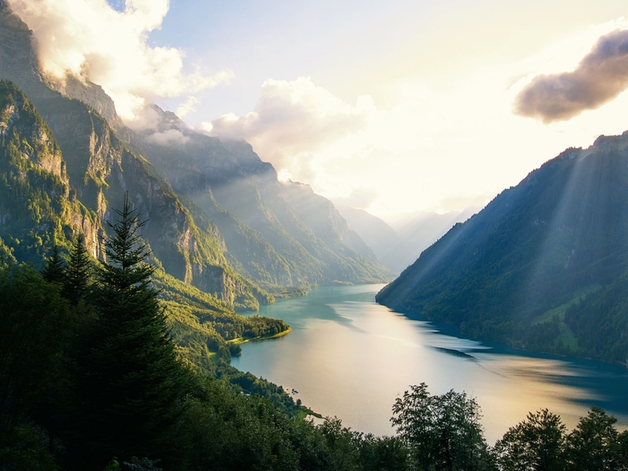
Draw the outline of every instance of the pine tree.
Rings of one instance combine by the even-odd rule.
[[[65,270],[64,285],[64,296],[69,302],[72,307],[76,308],[80,301],[85,299],[89,291],[91,280],[91,272],[92,266],[90,258],[85,246],[83,234],[79,234],[75,239],[71,250],[68,264]]]
[[[47,259],[45,267],[41,272],[45,280],[49,283],[57,283],[61,285],[65,284],[65,275],[66,265],[60,254],[58,246],[55,243],[51,256]]]
[[[113,456],[127,460],[133,456],[167,460],[174,430],[180,416],[182,399],[185,393],[187,372],[178,361],[166,327],[165,315],[157,300],[157,292],[150,285],[150,277],[155,269],[144,261],[151,251],[140,239],[138,232],[142,225],[125,195],[123,209],[117,212],[119,219],[112,227],[114,235],[105,241],[108,260],[99,267],[93,302],[97,317],[82,340],[82,347],[77,359],[79,379],[78,398],[82,403],[81,418],[83,423],[82,450],[85,454],[83,464],[104,467]]]

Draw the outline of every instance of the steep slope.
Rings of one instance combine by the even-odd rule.
[[[340,282],[367,282],[386,279],[388,271],[376,261],[372,253],[356,234],[351,234],[344,221],[330,202],[300,185],[280,183],[272,165],[261,161],[246,142],[224,142],[189,129],[173,114],[153,107],[154,118],[159,123],[155,129],[147,130],[138,135],[137,146],[171,183],[176,191],[192,200],[216,225],[221,233],[230,233],[233,237],[225,237],[229,252],[254,280],[268,286],[275,285],[294,286]],[[242,245],[244,240],[255,241],[257,249],[253,250]]]
[[[102,249],[99,236],[102,232],[100,221],[96,214],[86,208],[74,197],[70,197],[70,188],[65,161],[51,131],[22,91],[12,82],[0,80],[0,237],[15,259],[23,261],[39,262],[53,244],[60,244],[80,233],[85,235],[86,244],[94,255],[102,256]]]
[[[373,251],[379,261],[386,266],[394,273],[398,274],[412,262],[416,259],[416,256],[412,258],[404,249],[402,240],[396,231],[384,221],[377,217],[363,210],[343,205],[336,205],[341,215],[347,222],[350,228],[358,234]]]
[[[301,220],[294,205],[280,201],[282,188],[271,165],[263,162],[245,143],[227,144],[188,129],[174,114],[154,108],[154,127],[136,135],[126,128],[116,114],[114,104],[99,86],[69,77],[61,81],[45,77],[38,67],[32,36],[26,25],[0,0],[0,77],[15,81],[35,104],[55,134],[66,158],[71,185],[88,207],[103,214],[109,196],[114,197],[126,184],[121,182],[98,203],[100,185],[107,189],[115,175],[122,177],[130,172],[111,172],[112,168],[121,163],[131,167],[139,162],[140,172],[151,174],[153,187],[159,187],[158,193],[171,193],[167,199],[178,201],[168,209],[185,213],[186,224],[193,226],[188,219],[189,213],[176,195],[184,195],[197,204],[197,218],[203,212],[212,227],[209,233],[193,235],[211,242],[205,252],[212,266],[228,267],[230,263],[240,274],[277,291],[283,286],[297,286],[334,282],[361,282],[384,279],[388,272],[372,258],[372,253],[356,235],[325,231],[324,238]],[[154,250],[164,252],[161,257],[175,275],[205,289],[216,289],[217,278],[233,277],[234,272],[220,274],[202,264],[199,257],[190,257],[186,248],[173,249],[172,236],[152,243]],[[265,200],[255,200],[262,194],[276,203],[289,227],[284,227]],[[246,181],[251,184],[238,187],[246,190],[237,198],[241,205],[236,207],[230,197],[235,185]],[[158,171],[140,157],[142,152],[158,167]],[[161,227],[171,227],[157,220],[154,213],[149,216]],[[325,215],[333,219],[338,215],[328,211]],[[186,229],[176,224],[178,232],[186,233]],[[86,152],[92,153],[90,159],[84,158]],[[339,229],[340,225],[334,222],[330,225]],[[168,181],[159,178],[163,172]]]
[[[533,172],[516,187],[504,191],[483,210],[463,224],[458,224],[436,243],[422,253],[418,260],[378,294],[377,301],[398,310],[457,325],[468,335],[507,342],[515,346],[567,353],[590,354],[606,359],[625,361],[628,355],[625,342],[611,355],[585,348],[583,331],[565,314],[587,294],[622,286],[628,266],[628,133],[621,136],[601,137],[587,150],[570,149]],[[624,311],[621,327],[615,333],[616,338],[624,338],[628,319]],[[615,343],[609,336],[606,345]]]
[[[31,35],[26,25],[0,0],[0,77],[14,80],[23,87],[46,123],[63,155],[64,177],[70,183],[69,198],[78,202],[99,221],[111,219],[111,207],[120,207],[122,195],[127,191],[141,217],[149,221],[142,234],[150,245],[156,258],[166,271],[175,277],[215,295],[233,306],[256,309],[260,302],[270,302],[273,298],[236,273],[230,266],[223,253],[224,242],[216,229],[198,228],[189,212],[181,203],[167,181],[152,165],[116,134],[108,122],[93,108],[78,100],[71,99],[52,89],[39,69]],[[124,136],[131,133],[121,125],[112,102],[98,86],[68,80],[60,85],[69,93],[77,94],[108,115]],[[88,239],[88,247],[93,255],[99,255],[96,249],[97,236],[93,233]]]
[[[471,208],[464,211],[458,211],[441,214],[430,212],[422,212],[400,221],[396,221],[392,226],[363,210],[341,205],[336,205],[341,215],[347,222],[350,228],[356,232],[374,252],[378,260],[398,275],[417,259],[421,252],[442,236],[457,222],[462,222],[478,210]]]

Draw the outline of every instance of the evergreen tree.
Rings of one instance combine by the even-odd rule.
[[[51,283],[56,283],[61,285],[65,285],[65,275],[66,265],[60,254],[58,246],[55,243],[51,256],[47,259],[45,267],[41,272],[46,282]]]
[[[61,367],[60,360],[65,346],[70,319],[67,306],[60,296],[60,287],[45,282],[41,274],[28,265],[17,265],[0,270],[0,361],[0,434],[11,427],[25,416],[31,415],[38,407],[45,395],[59,380]]]
[[[120,459],[129,459],[133,456],[167,460],[172,457],[173,434],[181,412],[182,399],[185,393],[187,372],[177,360],[173,343],[168,335],[164,313],[157,300],[157,292],[150,285],[150,277],[155,269],[144,261],[150,252],[137,233],[142,226],[125,195],[122,211],[116,211],[120,219],[112,227],[114,235],[106,240],[106,250],[108,261],[100,266],[94,291],[94,306],[96,317],[83,336],[77,362],[79,379],[77,393],[81,405],[80,418],[83,425],[79,452],[85,453],[79,465],[102,469],[115,455]]]
[[[72,307],[76,308],[80,301],[85,299],[89,290],[91,282],[91,273],[92,267],[90,257],[85,246],[83,234],[79,234],[74,240],[70,254],[69,261],[65,271],[64,286],[64,295]]]

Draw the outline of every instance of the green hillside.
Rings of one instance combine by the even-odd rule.
[[[398,310],[459,326],[464,334],[508,343],[521,348],[590,356],[610,361],[624,362],[628,357],[623,326],[627,321],[623,295],[628,265],[628,135],[600,138],[587,150],[570,149],[532,173],[517,186],[504,191],[482,211],[463,224],[458,224],[419,257],[417,261],[377,295],[377,301]]]

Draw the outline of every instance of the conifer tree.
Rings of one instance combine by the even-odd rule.
[[[91,282],[91,262],[90,257],[86,249],[83,234],[78,234],[73,243],[68,263],[65,271],[64,284],[64,295],[72,307],[76,308],[80,300],[85,299],[89,290]]]
[[[46,282],[51,283],[57,283],[64,286],[65,280],[65,273],[66,265],[59,252],[59,247],[55,244],[51,256],[46,260],[46,264],[44,268],[41,272]]]
[[[164,313],[157,300],[157,291],[150,286],[150,277],[155,269],[144,261],[150,252],[139,236],[138,231],[143,226],[125,195],[122,211],[115,210],[120,220],[111,226],[114,234],[105,241],[108,260],[98,269],[93,301],[96,318],[83,337],[81,351],[77,359],[79,371],[78,398],[82,403],[83,445],[85,464],[104,467],[114,456],[128,460],[133,456],[167,460],[173,432],[180,414],[182,398],[185,392],[187,372],[177,360],[173,343],[168,334]]]

